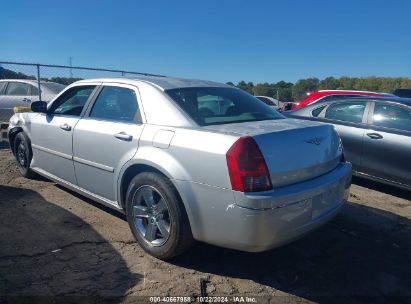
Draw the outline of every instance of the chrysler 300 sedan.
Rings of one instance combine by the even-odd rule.
[[[166,259],[182,253],[195,240],[244,251],[257,252],[280,246],[320,226],[336,215],[346,201],[351,182],[351,165],[345,161],[339,136],[332,126],[286,118],[267,105],[240,89],[214,82],[163,77],[142,76],[137,79],[100,79],[79,81],[68,87],[50,103],[36,102],[32,103],[32,112],[17,114],[12,117],[9,128],[9,140],[21,174],[27,177],[37,173],[98,202],[124,212],[134,236],[142,248],[157,258]],[[304,151],[304,157],[295,157]]]

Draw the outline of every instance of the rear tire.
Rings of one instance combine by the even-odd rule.
[[[193,242],[193,239],[189,222],[184,206],[176,190],[170,181],[161,175],[151,172],[145,172],[139,174],[133,178],[129,185],[126,197],[126,209],[127,219],[134,236],[142,248],[151,255],[159,259],[169,259],[182,253],[188,249]]]
[[[24,132],[17,133],[14,143],[14,150],[18,169],[21,175],[27,178],[30,178],[34,176],[34,172],[30,168],[32,157],[32,152],[30,140]]]

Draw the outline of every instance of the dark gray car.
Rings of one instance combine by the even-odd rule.
[[[0,81],[0,122],[8,122],[13,113],[13,108],[16,106],[30,106],[31,102],[39,100],[38,80],[9,79],[5,79]],[[64,85],[53,82],[40,81],[40,85],[41,99],[47,102],[51,101],[57,94],[65,88]]]
[[[367,178],[398,186],[406,189],[411,190],[411,99],[391,97],[359,97],[336,99],[331,101],[316,103],[296,111],[290,111],[282,113],[289,117],[312,120],[333,124],[341,137],[343,143],[346,159],[352,163],[354,174]]]

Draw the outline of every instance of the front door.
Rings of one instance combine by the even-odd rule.
[[[354,171],[362,171],[363,140],[364,134],[367,127],[366,122],[367,114],[367,102],[363,101],[345,101],[343,102],[338,102],[330,104],[326,109],[326,111],[321,113],[320,119],[322,116],[329,122],[334,124],[336,130],[341,138],[343,145],[345,156],[348,161],[352,163]]]
[[[74,130],[73,147],[74,163],[77,180],[79,186],[93,193],[112,201],[117,201],[117,180],[118,174],[124,164],[133,157],[137,151],[139,140],[143,127],[138,100],[138,91],[136,87],[118,84],[105,84],[101,89],[92,105],[89,108],[84,118],[79,121]]]
[[[86,103],[96,86],[77,86],[66,91],[50,105],[49,109],[47,114],[40,113],[32,119],[31,132],[31,139],[33,151],[33,156],[32,167],[43,170],[45,172],[75,185],[77,184],[74,171],[73,158],[72,152],[73,148],[72,142],[73,138],[73,131],[80,118]]]
[[[411,107],[408,107],[392,103],[380,102],[375,102],[374,108],[370,123],[372,127],[367,130],[364,139],[364,164],[369,174],[378,177],[395,182],[411,186],[411,163],[410,159],[411,151]]]

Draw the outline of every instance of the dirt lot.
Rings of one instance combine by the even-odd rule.
[[[65,301],[77,302],[88,299],[93,302],[110,299],[134,302],[144,299],[136,296],[200,296],[200,279],[207,279],[206,291],[208,295],[236,295],[257,297],[258,302],[302,303],[307,302],[394,302],[411,303],[411,193],[378,184],[355,179],[349,204],[342,213],[321,229],[292,244],[269,252],[258,254],[243,253],[198,243],[188,253],[169,262],[163,262],[146,255],[134,241],[124,216],[99,205],[44,179],[28,180],[21,177],[17,173],[11,153],[3,146],[0,150],[0,303],[11,303],[23,300],[22,296],[64,296]],[[50,298],[37,298],[47,302]]]

